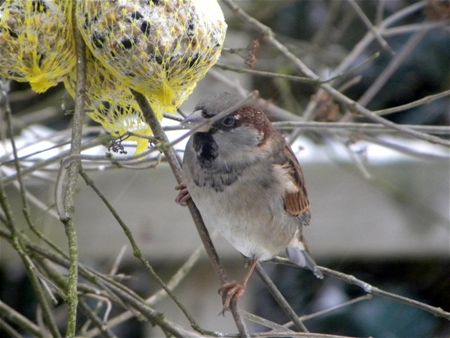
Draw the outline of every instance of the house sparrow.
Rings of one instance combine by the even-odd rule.
[[[217,229],[222,236],[236,249],[251,260],[251,265],[242,283],[226,283],[221,289],[225,310],[229,307],[232,301],[242,296],[257,262],[271,259],[281,251],[285,250],[290,261],[299,266],[312,270],[317,278],[323,278],[322,274],[309,254],[303,239],[302,230],[310,221],[310,207],[302,170],[294,154],[280,133],[274,129],[266,115],[258,108],[251,104],[245,105],[211,124],[210,119],[238,102],[236,96],[229,93],[225,93],[197,105],[195,111],[186,119],[186,123],[198,127],[203,122],[202,126],[191,136],[186,147],[183,163],[184,183],[176,187],[180,191],[175,201],[183,205],[191,197],[200,211],[206,224]]]

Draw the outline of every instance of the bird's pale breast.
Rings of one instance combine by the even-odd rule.
[[[217,187],[206,184],[199,186],[194,182],[199,180],[194,176],[206,174],[203,170],[187,170],[186,177],[186,183],[191,196],[202,214],[207,225],[218,230],[233,246],[245,256],[262,260],[268,260],[285,248],[292,239],[299,226],[299,220],[285,212],[282,199],[283,193],[271,166],[268,166],[264,163],[256,163],[243,169],[238,178],[228,185],[223,185],[221,192]]]

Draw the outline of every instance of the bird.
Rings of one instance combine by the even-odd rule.
[[[303,228],[309,224],[311,217],[310,206],[303,171],[296,157],[280,132],[275,129],[262,108],[251,102],[243,105],[223,117],[217,115],[234,106],[239,106],[239,96],[230,92],[216,94],[196,105],[193,113],[185,119],[184,124],[195,128],[194,132],[188,140],[183,157],[183,183],[175,187],[179,192],[175,201],[184,206],[190,198],[196,204],[207,226],[217,230],[229,243],[250,261],[250,266],[242,282],[225,283],[220,289],[225,312],[229,308],[232,302],[242,297],[258,262],[271,259],[284,249],[289,260],[296,265],[311,270],[318,279],[324,277],[309,252],[303,236]]]

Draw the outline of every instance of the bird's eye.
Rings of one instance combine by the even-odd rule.
[[[231,128],[235,126],[236,120],[234,116],[228,116],[223,119],[222,119],[221,123],[224,127],[229,128]]]

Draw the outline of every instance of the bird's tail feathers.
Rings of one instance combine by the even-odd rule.
[[[291,243],[286,249],[287,256],[291,262],[301,267],[312,271],[317,278],[323,279],[323,275],[314,260],[311,256],[307,251],[302,242],[296,239],[295,243]]]

